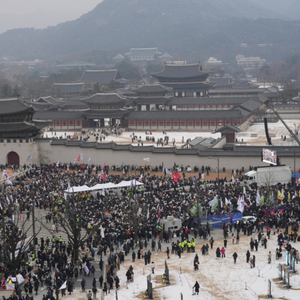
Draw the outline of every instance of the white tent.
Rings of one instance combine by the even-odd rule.
[[[75,187],[71,187],[63,192],[67,193],[75,193],[87,191],[90,189],[87,185],[82,185],[84,186]]]
[[[98,192],[102,192],[103,189],[107,190],[106,191],[110,190],[114,190],[119,191],[124,188],[134,186],[143,186],[144,184],[135,180],[131,181],[123,181],[117,184],[111,183],[96,184],[95,186],[91,187],[85,186],[87,185],[76,187],[72,187],[64,191],[65,198],[68,194],[70,194],[82,192],[88,192],[94,194]]]

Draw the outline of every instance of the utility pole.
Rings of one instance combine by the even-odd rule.
[[[35,222],[35,207],[34,190],[34,186],[31,188],[33,189],[31,193],[32,199],[32,219],[33,235],[33,240],[34,252],[33,252],[35,257],[36,255],[36,239]]]

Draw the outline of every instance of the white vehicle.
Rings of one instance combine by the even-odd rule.
[[[252,222],[254,223],[255,222],[257,218],[254,216],[243,216],[240,220],[239,218],[239,222],[247,224],[247,223]]]
[[[259,186],[271,186],[275,185],[279,183],[284,184],[291,182],[292,170],[287,166],[274,166],[270,167],[269,166],[265,167],[258,167],[254,170],[250,171],[245,174],[245,181],[247,185],[251,185],[251,184],[255,183]]]

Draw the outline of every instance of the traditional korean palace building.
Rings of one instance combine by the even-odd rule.
[[[36,152],[36,145],[34,142],[34,138],[39,136],[40,130],[44,127],[48,125],[48,123],[43,121],[33,121],[34,109],[23,101],[17,98],[11,99],[0,99],[0,148],[1,156],[6,155],[6,162],[10,165],[19,165],[20,161],[20,157],[18,153],[23,156],[22,161],[24,161],[24,158],[27,154],[27,157],[34,152]],[[20,149],[21,145],[24,152],[20,153]]]
[[[34,101],[29,101],[25,104],[34,114],[34,120],[41,122],[48,122],[56,130],[78,130],[85,128],[122,127],[126,129],[155,130],[211,130],[220,128],[227,125],[237,126],[241,127],[246,125],[253,115],[264,109],[264,103],[275,95],[266,89],[262,89],[247,87],[234,88],[230,79],[208,78],[209,74],[203,71],[200,63],[196,64],[165,64],[163,71],[151,75],[157,79],[158,83],[150,85],[146,84],[136,89],[126,90],[126,94],[122,95],[116,92],[106,93],[97,93],[88,97],[83,97],[79,95],[69,96],[67,86],[75,90],[82,84],[62,84],[68,96],[59,99],[53,96],[42,97]],[[117,70],[110,70],[106,72],[97,70],[86,70],[80,81],[85,84],[91,84],[99,82],[105,84],[122,79]],[[214,88],[215,84],[219,88]]]

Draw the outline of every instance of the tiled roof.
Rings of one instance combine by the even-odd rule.
[[[46,103],[54,105],[63,106],[65,102],[66,101],[58,100],[50,96],[46,96],[48,97],[41,97],[34,102],[39,103]]]
[[[162,53],[157,51],[157,48],[131,48],[129,53],[124,54],[128,56],[141,57],[146,57],[157,55],[155,54],[161,55]]]
[[[83,82],[91,84],[94,83],[98,83],[101,85],[106,85],[110,84],[113,80],[121,79],[121,77],[118,71],[119,70],[113,69],[111,70],[86,70],[83,75],[81,79]]]
[[[139,88],[133,90],[133,92],[138,93],[136,94],[141,94],[148,93],[146,94],[155,93],[165,93],[165,94],[169,92],[170,90],[170,88],[164,86],[159,84],[147,84]]]
[[[34,110],[33,108],[27,105],[21,100],[17,98],[14,98],[10,99],[0,99],[0,115],[11,114],[22,112],[29,111],[33,112]]]
[[[230,124],[228,124],[216,130],[216,132],[222,132],[226,130],[229,130],[233,132],[240,132],[240,129],[239,128],[232,125]]]
[[[158,78],[190,78],[202,76],[204,80],[208,77],[208,73],[202,71],[201,69],[201,65],[202,64],[199,63],[195,64],[178,65],[174,64],[166,64],[164,65],[164,69],[160,72],[150,74],[154,77]]]
[[[33,123],[21,122],[17,122],[19,123],[0,123],[0,132],[4,132],[21,131],[34,130],[38,131],[38,130]]]
[[[35,113],[33,118],[36,120],[82,120],[83,118],[83,111],[47,111],[43,112],[39,112]]]
[[[93,95],[90,97],[79,100],[85,103],[94,104],[94,103],[99,104],[110,103],[108,104],[120,103],[124,103],[126,100],[126,98],[125,98],[120,95],[116,93],[98,93]]]
[[[80,82],[82,83],[54,83],[52,87],[52,91],[53,93],[64,94],[78,94],[82,92],[84,88],[84,83]]]

